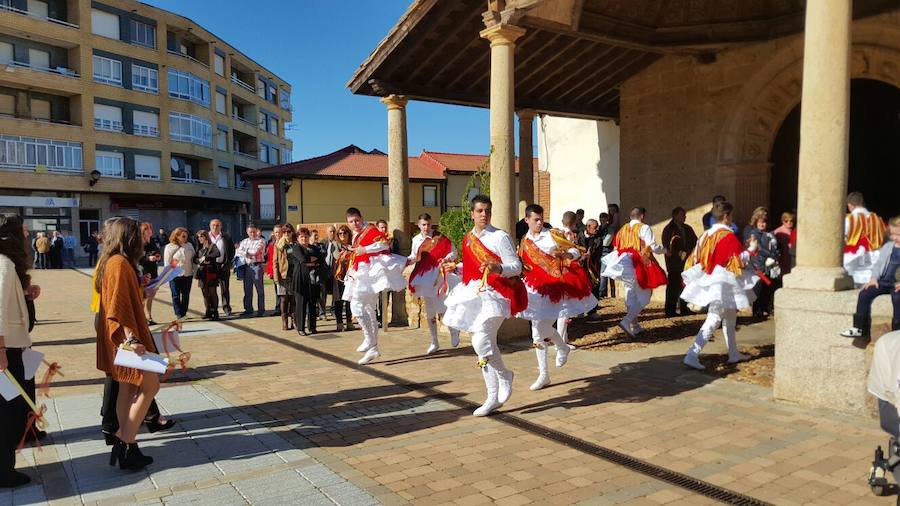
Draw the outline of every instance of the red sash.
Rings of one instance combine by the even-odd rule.
[[[415,278],[430,270],[438,268],[441,260],[451,253],[452,249],[452,242],[445,236],[436,234],[432,237],[427,237],[421,245],[417,254],[418,259],[414,268],[410,276],[408,285],[410,292],[414,294],[415,290],[412,283]]]
[[[462,244],[463,274],[463,283],[467,284],[471,281],[480,279],[511,302],[511,313],[514,315],[524,310],[527,306],[528,301],[525,286],[520,277],[504,277],[495,273],[483,273],[478,270],[486,261],[490,260],[500,263],[501,258],[484,245],[475,235],[470,232],[464,238]]]
[[[541,295],[549,298],[553,304],[557,303],[564,297],[575,299],[582,299],[591,294],[591,284],[585,271],[579,262],[567,259],[560,259],[545,252],[526,236],[520,244],[519,253],[526,268],[525,283]],[[559,249],[571,249],[559,244],[561,237],[553,235]],[[565,242],[574,246],[569,240]]]
[[[387,236],[379,231],[373,224],[367,224],[357,235],[353,242],[353,249],[360,247],[366,247],[380,242],[387,243]],[[361,263],[368,263],[371,258],[378,255],[386,254],[390,254],[389,248],[375,253],[369,253],[355,254],[352,263],[352,268],[356,270]]]
[[[694,251],[687,259],[684,268],[685,272],[696,264],[701,265],[704,272],[708,274],[712,273],[716,266],[720,266],[729,271],[737,277],[742,276],[742,268],[740,257],[743,250],[740,242],[730,229],[720,229],[713,233],[707,233],[703,240],[696,245]]]
[[[667,276],[656,260],[652,253],[639,237],[639,232],[644,223],[636,223],[632,225],[627,225],[622,227],[614,239],[613,246],[620,254],[630,253],[634,269],[636,281],[642,289],[653,289],[667,284]]]

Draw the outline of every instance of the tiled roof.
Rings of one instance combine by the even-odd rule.
[[[350,145],[330,154],[290,163],[262,168],[244,173],[242,177],[251,179],[266,177],[301,176],[323,177],[372,178],[388,178],[388,156],[378,150],[366,151],[354,145]],[[443,171],[423,162],[417,157],[409,157],[409,179],[417,179],[440,180],[444,179]]]
[[[442,171],[475,172],[481,167],[487,157],[487,155],[450,153],[423,150],[420,158],[430,165]],[[516,158],[515,165],[515,169],[517,173],[519,171],[518,158]],[[534,158],[534,168],[538,168],[538,159]]]

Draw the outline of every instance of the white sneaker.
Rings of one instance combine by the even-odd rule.
[[[705,370],[705,366],[699,361],[699,357],[689,352],[685,357],[683,361],[684,365],[699,370]]]
[[[627,334],[631,337],[636,337],[636,335],[632,329],[630,325],[625,324],[624,321],[618,324],[619,327]]]
[[[498,401],[501,405],[506,403],[510,398],[512,391],[512,384],[514,377],[514,373],[510,370],[506,370],[497,372],[499,382],[498,389]]]
[[[430,355],[434,353],[440,349],[439,343],[435,342],[432,342],[426,352],[426,355]]]
[[[474,416],[482,417],[489,415],[489,414],[503,405],[495,399],[489,399],[481,406],[472,412]]]
[[[550,380],[549,376],[545,374],[541,374],[533,384],[529,387],[531,391],[536,391],[541,389],[550,384]]]
[[[856,327],[852,327],[848,329],[841,332],[840,335],[844,337],[851,338],[858,338],[863,337],[862,329]]]
[[[737,352],[734,356],[729,356],[728,363],[736,363],[748,360],[752,357],[751,356]]]
[[[458,347],[460,343],[459,333],[457,332],[451,332],[451,346],[454,348]]]
[[[556,361],[556,367],[559,368],[564,366],[567,362],[570,353],[576,349],[573,345],[566,345],[565,347],[561,347],[557,346]]]
[[[356,349],[357,352],[364,353],[368,351],[373,347],[370,341],[366,339],[364,339],[360,346]]]
[[[365,354],[358,362],[359,365],[365,365],[371,362],[380,356],[380,354],[376,347],[368,349]]]

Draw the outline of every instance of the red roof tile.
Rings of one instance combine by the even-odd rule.
[[[244,173],[242,177],[251,179],[255,178],[268,177],[301,176],[347,178],[388,178],[388,156],[377,150],[368,153],[353,144],[330,154],[290,163],[262,168]],[[443,170],[423,162],[417,157],[409,157],[409,179],[419,179],[440,180],[444,179]]]
[[[440,167],[442,171],[475,172],[481,167],[487,157],[487,155],[450,153],[423,150],[420,157],[431,165],[436,167]],[[538,159],[534,157],[534,168],[538,168]],[[518,159],[517,157],[515,163],[517,173],[519,170]]]

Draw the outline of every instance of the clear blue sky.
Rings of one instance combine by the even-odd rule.
[[[292,130],[287,133],[293,141],[293,159],[298,160],[327,153],[351,143],[366,149],[377,148],[386,152],[386,110],[376,97],[352,95],[346,85],[355,70],[393,26],[409,5],[410,0],[357,0],[349,2],[330,0],[143,0],[150,4],[190,18],[291,84],[294,110]],[[487,153],[489,149],[489,115],[486,109],[417,102],[411,102],[407,110],[409,153],[413,157],[424,149],[452,152]]]

